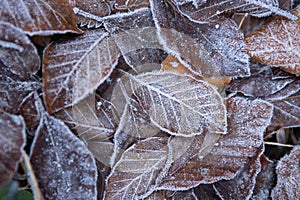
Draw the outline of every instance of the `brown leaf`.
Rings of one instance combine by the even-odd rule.
[[[95,161],[90,151],[86,147],[83,142],[76,137],[63,122],[47,114],[42,106],[40,101],[36,100],[38,104],[42,117],[31,148],[30,162],[37,178],[41,190],[46,199],[96,199],[97,193],[96,189],[97,175],[97,170]]]
[[[300,75],[299,56],[300,41],[298,39],[300,36],[299,32],[300,24],[300,18],[296,21],[289,20],[285,18],[281,17],[274,17],[260,29],[252,34],[248,35],[245,39],[247,46],[247,50],[251,58],[255,60],[264,64],[269,64],[273,66],[278,67],[288,72],[298,75]],[[292,12],[292,13],[299,17],[300,14],[300,8],[298,8]]]
[[[266,157],[267,156],[262,155],[260,161],[261,159],[261,163],[262,167],[261,171],[256,178],[256,183],[251,199],[255,200],[268,199],[269,195],[270,197],[271,190],[274,186],[275,180],[275,164]]]
[[[271,194],[272,199],[294,199],[300,196],[300,164],[299,160],[300,154],[300,145],[296,145],[292,150],[289,155],[285,155],[279,162],[277,165],[276,169],[277,177],[277,183]]]
[[[97,29],[95,30],[86,31],[82,36],[55,42],[48,46],[44,53],[43,65],[43,75],[46,109],[47,107],[48,112],[52,113],[72,105],[78,102],[94,91],[109,76],[116,64],[119,56],[119,52],[118,48],[114,43],[108,33],[102,29]]]
[[[220,200],[220,199],[219,195],[218,197],[214,189],[212,184],[201,184],[195,188],[195,193],[198,199],[201,200]]]
[[[268,132],[276,131],[277,130],[281,128],[294,127],[300,126],[300,94],[292,96],[281,100],[274,101],[270,101],[274,106],[274,113],[272,118],[271,123],[268,128]]]
[[[98,96],[90,95],[78,103],[71,107],[67,108],[55,113],[55,116],[65,122],[73,132],[81,138],[85,143],[87,147],[93,154],[96,159],[107,166],[109,166],[110,160],[113,150],[114,146],[110,139],[112,139],[118,125],[118,117],[111,102],[107,101],[103,99]]]
[[[285,11],[278,8],[279,5],[278,0],[271,0],[273,1],[267,0],[215,0],[205,1],[197,0],[199,1],[185,0],[171,0],[174,4],[182,14],[189,18],[192,21],[199,23],[206,23],[217,19],[218,16],[225,13],[230,13],[234,12],[241,13],[248,13],[253,16],[258,17],[264,17],[268,16],[272,14],[272,12],[286,17],[292,19],[297,19],[296,17],[289,13]]]
[[[81,31],[76,28],[76,21],[74,13],[70,4],[68,0],[38,0],[34,1],[30,0],[25,0],[21,1],[17,0],[4,0],[0,2],[0,15],[2,21],[8,22],[21,29],[28,35],[50,35],[69,32],[76,33],[81,33]]]
[[[25,147],[25,141],[26,137],[25,128],[25,124],[22,117],[10,114],[0,110],[0,154],[0,186],[6,182],[11,179],[18,166],[19,162],[21,161],[23,148]]]
[[[162,43],[165,50],[170,54],[174,55],[192,71],[198,75],[211,78],[214,77],[243,77],[249,75],[248,58],[246,51],[246,46],[244,42],[243,34],[236,28],[236,24],[229,19],[223,18],[219,18],[215,21],[207,24],[199,24],[191,21],[181,15],[167,2],[163,0],[151,0],[150,2],[152,11],[160,42]]]
[[[251,196],[253,192],[256,183],[256,179],[258,174],[261,170],[261,166],[260,159],[262,153],[263,153],[264,149],[263,144],[258,150],[255,156],[248,159],[248,161],[234,178],[230,180],[225,180],[214,183],[214,187],[217,193],[221,198],[222,199],[249,199]]]
[[[112,170],[107,180],[106,184],[104,199],[136,199],[146,197],[154,191],[156,183],[160,181],[161,177],[168,159],[168,148],[167,144],[168,140],[168,137],[153,137],[144,140],[135,144],[129,148],[125,151],[120,159],[115,165]]]
[[[100,18],[105,16],[110,15],[111,12],[110,3],[106,1],[100,0],[72,0],[72,4],[77,17],[77,23],[81,26],[86,26],[89,28],[98,28],[102,25],[102,21],[100,20],[96,20],[91,17],[92,15],[96,16]]]
[[[208,133],[197,136],[192,140],[192,138],[184,138],[176,137],[171,140],[170,147],[172,151],[172,155],[176,155],[167,175],[162,180],[162,182],[157,189],[184,190],[194,187],[202,183],[206,184],[215,182],[224,179],[232,179],[242,168],[249,158],[253,157],[261,146],[263,142],[263,135],[272,115],[272,106],[267,102],[260,100],[249,101],[242,98],[231,98],[226,100],[228,116],[228,134],[222,135],[218,138],[212,137],[217,135]]]

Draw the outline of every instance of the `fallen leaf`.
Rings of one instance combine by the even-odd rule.
[[[0,186],[11,179],[19,164],[22,158],[22,153],[24,146],[25,148],[26,140],[25,124],[21,116],[14,115],[7,113],[4,111],[0,110],[0,154]]]
[[[162,130],[168,132],[169,134],[190,137],[196,135],[202,134],[203,129],[207,129],[210,133],[226,134],[227,121],[226,120],[226,110],[222,98],[214,87],[205,82],[194,79],[189,76],[184,76],[168,72],[150,72],[135,76],[128,74],[126,75],[129,79],[128,83],[131,90],[127,91],[128,96],[132,95],[136,97],[139,104],[146,112],[149,115],[151,122]]]
[[[300,24],[300,18],[296,21],[290,20],[283,17],[273,17],[269,22],[265,24],[262,28],[255,32],[247,36],[246,36],[245,40],[247,45],[247,50],[251,58],[261,63],[265,64],[269,64],[276,67],[279,67],[284,70],[293,74],[300,75],[299,57],[300,53],[299,54],[300,43],[298,39],[300,36],[299,32]],[[292,13],[299,17],[300,14],[300,8],[296,8]]]
[[[146,198],[144,199],[147,200],[167,200],[165,199],[172,200],[198,200],[194,192],[194,189],[189,189],[191,190],[183,191],[172,191],[162,190],[153,192],[153,193]]]
[[[220,200],[220,199],[219,195],[218,197],[214,189],[212,184],[200,184],[199,186],[195,187],[195,193],[199,200]]]
[[[34,172],[37,178],[40,189],[46,199],[96,199],[97,195],[96,185],[97,181],[97,170],[94,158],[83,142],[78,139],[63,122],[49,115],[42,106],[40,100],[37,99],[38,106],[41,113],[42,117],[31,148],[30,160]]]
[[[236,25],[232,20],[224,18],[219,18],[215,21],[207,24],[199,24],[191,21],[178,13],[169,3],[162,0],[151,0],[150,3],[153,16],[157,30],[157,34],[161,43],[166,51],[177,58],[193,72],[198,75],[209,78],[224,77],[240,77],[249,76],[248,56],[246,52],[246,45],[244,42],[243,34],[237,29]]]
[[[263,135],[272,115],[272,105],[264,101],[260,100],[249,101],[243,98],[234,97],[226,100],[228,116],[228,134],[216,136],[217,135],[208,133],[192,138],[185,138],[175,137],[170,142],[171,155],[176,155],[172,163],[168,172],[157,189],[178,190],[186,190],[201,184],[213,183],[223,179],[228,180],[234,178],[239,172],[243,166],[247,163],[248,159],[256,155],[258,150],[263,143]]]
[[[296,145],[292,150],[289,155],[287,154],[279,161],[276,168],[277,178],[277,183],[271,194],[272,199],[293,199],[300,196],[300,190],[299,192],[300,184],[300,165],[299,161],[300,151],[300,145]]]
[[[111,173],[106,181],[106,186],[105,190],[104,199],[136,199],[145,197],[151,194],[155,190],[155,186],[157,182],[161,179],[160,174],[163,173],[166,164],[168,159],[168,148],[167,144],[168,140],[168,137],[164,137],[160,138],[156,137],[151,137],[153,138],[148,138],[135,144],[126,150],[122,155],[122,156],[112,169]]]
[[[8,22],[21,29],[27,34],[31,36],[36,35],[50,35],[69,32],[76,33],[82,33],[76,26],[76,20],[75,15],[70,4],[68,0],[37,0],[33,1],[29,0],[25,0],[21,1],[17,0],[4,0],[0,2],[0,15],[2,21]]]
[[[116,46],[107,32],[102,29],[98,29],[87,31],[81,36],[55,42],[48,46],[44,53],[43,64],[43,81],[44,87],[46,108],[49,113],[52,113],[77,103],[91,93],[103,82],[107,79],[117,63],[119,55],[118,47]]]
[[[256,179],[258,174],[261,170],[261,167],[260,158],[264,150],[263,144],[258,150],[255,156],[248,159],[248,161],[234,178],[230,180],[223,180],[216,183],[214,183],[214,187],[216,191],[216,192],[221,198],[222,199],[229,199],[227,200],[234,199],[250,199],[250,198],[252,194],[256,183]]]

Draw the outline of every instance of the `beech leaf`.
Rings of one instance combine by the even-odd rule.
[[[86,147],[83,142],[76,137],[63,122],[47,114],[41,104],[40,100],[37,100],[42,117],[34,139],[32,148],[31,149],[30,162],[37,178],[40,189],[46,199],[96,199],[97,195],[96,187],[97,179],[97,167],[93,156],[89,150]]]
[[[77,103],[95,90],[100,84],[106,80],[116,65],[119,55],[118,47],[114,43],[112,39],[107,32],[102,29],[93,30],[87,31],[81,36],[66,40],[55,42],[48,46],[44,53],[43,66],[43,75],[46,109],[47,107],[48,112],[52,113]]]
[[[51,35],[61,33],[65,33],[69,32],[76,33],[81,33],[81,31],[76,28],[76,22],[75,15],[70,4],[68,0],[25,0],[20,1],[18,0],[2,0],[0,3],[0,15],[2,21],[8,22],[21,29],[27,34],[31,35]]]
[[[129,79],[128,84],[130,85],[131,91],[127,91],[129,95],[131,94],[135,96],[141,106],[149,116],[154,125],[173,135],[177,135],[189,137],[201,134],[205,128],[211,133],[226,134],[227,123],[226,116],[226,109],[221,96],[213,86],[205,82],[194,79],[192,77],[166,72],[151,72],[135,76],[128,74],[127,75]]]
[[[269,64],[276,67],[279,67],[284,70],[293,74],[300,75],[299,55],[300,43],[298,39],[300,36],[299,30],[300,26],[300,18],[296,21],[289,20],[283,17],[274,17],[260,29],[253,33],[247,36],[245,39],[247,46],[247,50],[251,58],[255,60],[264,64]],[[296,15],[296,16],[300,16],[300,9],[298,6],[292,13]]]
[[[233,97],[226,100],[228,116],[228,134],[224,135],[219,135],[220,138],[212,137],[213,134],[208,133],[192,138],[185,138],[176,137],[171,140],[170,145],[171,153],[175,159],[166,175],[157,189],[180,190],[184,190],[189,189],[203,183],[204,184],[213,183],[223,179],[227,180],[231,179],[237,175],[243,166],[247,163],[248,159],[256,155],[258,150],[263,143],[263,135],[266,128],[270,121],[272,114],[272,105],[264,101],[260,100],[249,101],[243,98]],[[178,154],[178,146],[182,154]]]
[[[25,147],[26,135],[25,128],[25,124],[21,116],[13,115],[0,110],[0,154],[0,185],[2,185],[6,182],[11,179],[14,173],[17,169],[19,162],[21,161],[23,148]]]
[[[300,165],[299,161],[300,151],[300,145],[296,145],[292,150],[289,155],[285,155],[278,163],[276,168],[277,178],[277,183],[271,194],[272,199],[293,199],[300,196],[300,190],[299,192],[300,184]]]
[[[167,2],[163,0],[150,0],[151,9],[157,30],[158,37],[164,48],[169,54],[173,55],[183,63],[185,63],[189,69],[198,75],[211,78],[222,77],[240,77],[249,76],[248,56],[246,52],[246,46],[244,42],[243,34],[237,29],[236,25],[232,20],[224,18],[219,18],[215,21],[207,24],[200,24],[190,21],[179,13]]]

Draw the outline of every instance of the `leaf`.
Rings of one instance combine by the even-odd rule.
[[[77,23],[81,26],[86,26],[89,28],[99,28],[102,24],[102,22],[90,18],[90,15],[94,15],[99,17],[103,17],[109,15],[111,12],[110,3],[104,1],[98,0],[83,0],[85,1],[77,0],[73,0],[73,9],[76,14],[77,18]]]
[[[0,110],[0,154],[0,186],[6,182],[11,179],[14,173],[17,169],[19,162],[21,161],[23,148],[25,147],[26,141],[25,125],[22,117],[20,116],[10,114]]]
[[[85,143],[87,147],[92,153],[97,160],[104,164],[108,166],[110,162],[110,158],[112,154],[114,145],[110,141],[113,137],[118,125],[118,118],[113,106],[109,101],[103,99],[98,96],[90,95],[78,103],[71,107],[62,110],[55,114],[55,116],[65,122],[72,131],[82,139]]]
[[[299,58],[299,49],[300,43],[298,39],[300,37],[299,32],[300,24],[300,18],[296,21],[289,20],[285,18],[281,17],[275,17],[257,31],[247,36],[245,39],[247,46],[247,50],[251,58],[255,60],[264,64],[269,64],[273,66],[278,67],[288,72],[298,75],[300,74]],[[300,14],[300,8],[296,8],[292,13],[299,17]]]
[[[271,194],[272,199],[293,199],[296,197],[300,196],[300,190],[299,192],[300,184],[300,165],[299,161],[300,151],[299,144],[292,149],[292,150],[289,155],[285,155],[278,163],[276,168],[277,178],[277,183]]]
[[[261,163],[262,167],[261,171],[256,178],[256,183],[251,199],[255,200],[266,199],[270,196],[271,190],[274,186],[275,180],[275,174],[274,172],[275,166],[276,165],[265,156],[263,154],[261,158]]]
[[[273,78],[277,75],[273,73],[271,66],[267,66],[257,63],[251,62],[251,76],[246,78],[242,78],[234,80],[228,85],[225,86],[226,90],[232,92],[240,92],[247,96],[266,99],[272,98],[272,95],[281,92],[281,93],[285,90],[288,85],[298,80],[296,76],[292,76],[281,78]],[[279,70],[275,73],[281,73]]]
[[[55,42],[48,46],[44,53],[43,66],[43,76],[46,107],[49,113],[52,113],[77,103],[91,93],[103,82],[107,79],[115,66],[119,55],[119,50],[112,40],[108,33],[102,29],[93,30],[87,31],[81,36],[70,39]]]
[[[35,47],[31,42],[29,38],[19,29],[8,23],[4,22],[0,22],[0,50],[1,48],[0,61],[4,67],[0,69],[1,73],[8,73],[12,76],[16,76],[23,79],[27,80],[31,78],[33,74],[34,74],[38,71],[40,64],[39,56]]]
[[[40,100],[37,100],[42,117],[31,148],[30,162],[37,178],[40,188],[46,200],[47,199],[96,199],[97,193],[96,189],[97,177],[97,170],[94,158],[89,150],[85,147],[84,143],[75,136],[73,134],[65,124],[59,120],[47,114],[42,107]]]
[[[150,0],[151,9],[157,30],[158,37],[164,48],[169,54],[176,56],[180,61],[188,66],[190,70],[198,75],[211,78],[222,77],[240,77],[249,76],[248,56],[246,52],[246,46],[244,42],[243,35],[236,27],[235,23],[229,19],[224,18],[220,18],[216,21],[206,24],[199,24],[191,21],[179,14],[173,7],[163,0]]]
[[[261,166],[260,159],[262,153],[263,153],[264,149],[263,144],[259,149],[254,157],[248,159],[248,161],[234,178],[230,180],[225,180],[214,183],[214,187],[216,191],[216,192],[221,198],[222,199],[234,199],[232,198],[241,199],[250,199],[251,196],[253,192],[256,182],[256,178],[258,174],[261,170]]]
[[[189,76],[184,76],[172,73],[164,72],[151,72],[135,76],[127,74],[131,91],[127,91],[129,96],[134,95],[137,99],[139,103],[149,116],[152,122],[161,129],[173,135],[177,135],[189,137],[201,134],[205,128],[211,133],[226,134],[227,121],[226,120],[226,110],[222,98],[213,86],[205,82],[196,80]]]
[[[228,116],[228,134],[224,135],[219,135],[207,133],[191,138],[186,138],[176,137],[172,139],[170,143],[171,155],[176,155],[167,174],[162,180],[161,184],[156,189],[181,190],[186,190],[201,184],[213,183],[223,179],[228,180],[236,176],[246,163],[248,159],[256,155],[258,150],[263,143],[263,135],[272,115],[272,105],[264,101],[260,100],[249,101],[243,98],[234,97],[226,100]]]
[[[199,200],[220,200],[220,197],[216,194],[212,184],[201,184],[195,188],[195,193]]]
[[[21,1],[17,0],[3,0],[0,4],[0,15],[2,21],[8,22],[21,29],[27,34],[31,36],[36,35],[50,35],[69,32],[76,33],[81,33],[81,31],[76,28],[76,19],[71,6],[68,0],[38,0],[34,1],[30,0],[25,0]]]
[[[276,131],[277,130],[281,128],[295,127],[300,126],[300,95],[296,95],[284,99],[275,101],[271,101],[271,102],[274,106],[274,113],[271,122],[270,126],[268,128],[268,132]]]
[[[129,13],[126,13],[112,16],[104,20],[104,25],[107,31],[110,32],[116,43],[120,49],[124,58],[126,62],[130,67],[136,71],[138,71],[139,65],[144,65],[148,64],[154,68],[154,63],[160,64],[166,56],[163,50],[164,50],[162,46],[159,42],[156,34],[156,30],[151,12],[149,8],[142,8]],[[155,68],[160,69],[159,64]]]
[[[297,17],[277,7],[279,6],[278,0],[240,0],[236,1],[232,0],[218,0],[204,1],[200,1],[190,0],[172,0],[173,3],[181,13],[192,21],[199,23],[207,23],[218,18],[219,15],[230,12],[246,13],[250,13],[250,15],[257,17],[265,17],[271,15],[273,12],[279,15],[281,15],[294,20],[298,18]]]
[[[172,200],[198,200],[198,199],[194,193],[194,190],[192,189],[185,191],[172,191],[162,190],[153,192],[151,195],[144,199],[147,200],[167,200],[165,199]]]
[[[161,179],[160,175],[165,167],[167,162],[168,152],[167,144],[168,140],[168,137],[151,137],[153,138],[148,138],[132,146],[125,151],[119,161],[115,165],[112,170],[111,173],[106,181],[106,186],[105,190],[104,199],[136,199],[145,197],[152,193],[155,188],[155,184]]]

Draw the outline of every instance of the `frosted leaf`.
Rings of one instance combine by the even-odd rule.
[[[204,129],[208,129],[211,133],[226,134],[227,121],[226,120],[226,110],[222,98],[214,87],[205,82],[196,80],[191,77],[167,72],[150,72],[135,76],[128,74],[130,91],[127,93],[136,97],[139,103],[149,116],[151,120],[151,122],[163,130],[173,135],[177,135],[189,137],[201,134]]]
[[[108,2],[100,0],[83,0],[85,1],[79,0],[73,0],[73,9],[76,14],[77,18],[77,23],[79,23],[81,27],[82,26],[86,26],[89,28],[98,28],[102,25],[101,21],[94,20],[94,19],[89,16],[93,15],[99,17],[103,17],[111,14],[110,4]]]
[[[267,156],[262,155],[261,158],[261,163],[262,167],[261,171],[256,178],[256,184],[252,194],[251,199],[255,200],[268,199],[269,195],[270,197],[271,190],[274,186],[275,180],[275,164],[266,157]]]
[[[193,1],[182,1],[172,0],[173,3],[181,13],[192,21],[199,23],[207,23],[213,20],[217,20],[218,16],[225,13],[231,12],[244,13],[248,13],[253,16],[258,17],[265,17],[270,15],[273,13],[284,16],[293,20],[297,19],[297,17],[284,10],[278,8],[279,5],[278,0],[212,0],[203,2],[200,6]]]
[[[152,137],[139,142],[135,144],[129,148],[123,153],[121,158],[115,165],[106,181],[106,186],[105,190],[104,199],[136,199],[141,198],[147,196],[153,192],[155,188],[156,183],[160,181],[161,177],[160,173],[163,173],[166,164],[168,159],[168,148],[167,144],[168,140],[168,137]]]
[[[285,77],[287,78],[274,79],[275,74],[273,72],[270,66],[267,66],[261,65],[257,63],[251,63],[251,75],[250,77],[233,80],[230,84],[225,86],[226,90],[232,92],[240,92],[247,96],[270,99],[270,95],[271,95],[281,91],[282,90],[289,84],[293,82],[297,79],[295,76]]]
[[[200,184],[214,183],[223,179],[228,180],[236,176],[242,168],[247,162],[249,158],[254,157],[263,143],[263,135],[272,115],[272,106],[267,102],[260,100],[249,101],[243,98],[231,98],[226,100],[228,116],[228,134],[224,135],[219,135],[219,138],[211,138],[211,133],[207,132],[199,136],[195,136],[193,141],[190,142],[187,150],[183,150],[182,155],[173,161],[167,174],[162,180],[162,182],[157,189],[180,190],[185,190],[196,186]],[[184,140],[178,137],[174,137],[175,142],[170,141],[170,145],[173,144],[171,155],[176,155],[177,148]]]
[[[104,20],[104,25],[106,29],[110,32],[116,43],[120,49],[124,58],[126,62],[132,69],[137,70],[138,65],[147,64],[160,63],[166,55],[163,54],[163,47],[159,42],[157,37],[156,30],[151,12],[149,8],[142,8],[144,9],[139,9],[132,12],[113,16]],[[159,69],[159,67],[156,68]]]
[[[300,95],[295,95],[284,99],[275,101],[271,101],[271,102],[274,106],[274,113],[272,118],[271,123],[268,128],[268,132],[276,131],[277,130],[281,128],[295,127],[300,126]]]
[[[195,188],[195,193],[199,200],[220,200],[220,197],[216,194],[212,184],[201,184]]]
[[[113,106],[110,102],[103,99],[98,96],[90,95],[78,103],[73,106],[69,108],[64,109],[55,114],[56,117],[60,119],[77,135],[84,141],[87,147],[93,154],[96,159],[105,165],[109,165],[110,157],[112,154],[114,144],[109,140],[112,139],[118,125],[118,118]]]
[[[236,27],[236,25],[232,20],[224,18],[220,18],[216,21],[206,24],[200,24],[193,22],[176,12],[173,7],[163,0],[150,0],[151,9],[157,30],[158,37],[164,48],[168,53],[175,56],[189,67],[191,71],[201,76],[208,77],[243,77],[249,75],[248,56],[246,52],[246,47],[243,35]]]
[[[149,0],[126,0],[125,5],[129,10],[135,10],[141,8],[150,7],[150,5]]]
[[[247,50],[251,58],[255,60],[264,64],[269,64],[273,66],[278,67],[288,72],[298,75],[300,74],[299,57],[300,53],[299,52],[300,42],[298,39],[300,36],[299,30],[300,26],[300,18],[296,21],[289,20],[283,17],[273,17],[271,21],[263,26],[262,28],[255,32],[247,36],[245,39],[247,46]],[[292,12],[299,17],[300,14],[300,8],[298,8]]]
[[[278,163],[276,168],[277,178],[277,183],[271,194],[272,199],[295,199],[295,197],[299,197],[300,195],[300,165],[299,161],[300,153],[300,145],[296,145],[292,150],[289,155],[285,155]]]
[[[39,186],[46,199],[96,199],[97,195],[96,187],[97,179],[97,169],[95,161],[92,154],[86,147],[83,142],[76,137],[63,122],[53,117],[48,115],[42,107],[41,102],[37,100],[41,114],[43,115],[36,133],[31,150],[30,161],[38,181]]]
[[[32,76],[34,74],[38,71],[40,64],[40,60],[37,51],[35,47],[31,42],[29,38],[19,29],[8,23],[0,22],[0,51],[1,49],[0,60],[1,66],[0,70],[1,74],[5,74],[8,76],[16,76],[22,80],[29,80]]]
[[[153,192],[153,193],[146,198],[144,199],[147,200],[167,200],[165,199],[172,200],[198,200],[194,192],[194,189],[189,189],[191,190],[183,191],[173,191],[161,190]]]
[[[26,143],[26,139],[25,124],[22,117],[10,114],[0,110],[0,154],[0,186],[6,182],[11,179],[14,173],[17,169],[20,161],[21,161],[23,148],[24,148]]]
[[[275,93],[265,97],[266,100],[271,101],[279,101],[289,97],[289,96],[296,95],[300,90],[300,79],[298,76],[296,79],[285,87],[283,88],[279,91]]]
[[[119,52],[118,48],[114,43],[108,33],[102,29],[98,29],[94,30],[86,31],[83,35],[69,39],[55,42],[48,46],[44,53],[43,64],[43,75],[45,98],[46,107],[48,112],[52,113],[61,109],[72,105],[78,102],[91,93],[103,82],[107,79],[110,74],[117,63]]]
[[[51,35],[61,33],[65,33],[69,32],[76,33],[81,33],[81,31],[77,29],[76,24],[76,20],[75,15],[70,4],[68,0],[38,0],[34,1],[30,0],[2,0],[0,3],[0,15],[2,21],[8,22],[21,29],[27,34],[31,35]]]
[[[264,149],[263,144],[258,150],[255,156],[251,158],[249,158],[247,162],[239,172],[233,179],[229,180],[225,180],[214,183],[214,187],[217,193],[221,198],[222,199],[250,199],[251,196],[253,192],[256,182],[256,178],[258,174],[261,170],[260,158],[262,153]]]

